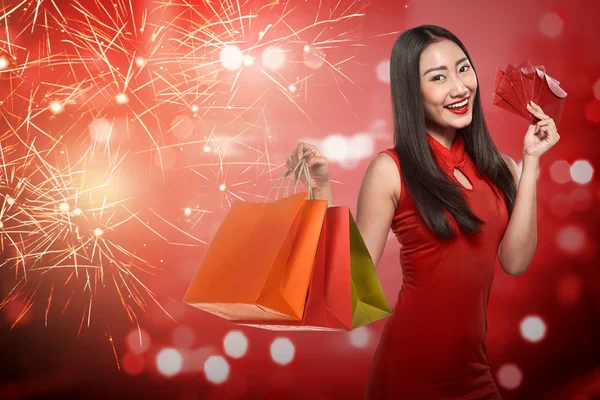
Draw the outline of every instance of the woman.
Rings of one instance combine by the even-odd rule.
[[[477,76],[469,54],[459,39],[449,31],[438,26],[424,25],[404,32],[396,41],[391,56],[391,83],[394,118],[394,147],[378,154],[369,165],[360,189],[356,213],[356,222],[373,259],[378,264],[391,228],[401,244],[400,259],[403,270],[403,284],[393,314],[386,323],[370,370],[366,399],[501,399],[486,360],[486,311],[497,255],[504,271],[511,275],[523,275],[534,254],[537,240],[536,201],[536,181],[540,157],[559,141],[555,123],[534,103],[527,108],[540,122],[529,126],[524,139],[522,174],[519,181],[516,163],[509,157],[499,153],[490,136],[483,115]],[[333,202],[329,180],[328,163],[315,146],[300,142],[286,163],[290,171],[303,157],[309,167],[310,181],[315,197]]]

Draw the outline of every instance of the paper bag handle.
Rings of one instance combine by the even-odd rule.
[[[308,185],[308,199],[310,200],[314,199],[313,193],[310,184],[310,174],[308,166],[304,159],[300,159],[298,163],[295,166],[293,170],[289,170],[281,177],[280,177],[270,189],[265,198],[264,202],[266,202],[272,190],[277,186],[276,199],[278,199],[279,190],[281,189],[281,185],[279,183],[287,178],[292,174],[296,176],[294,190],[294,194],[298,192],[298,184],[300,180],[300,174],[304,173],[306,176]],[[287,197],[289,192],[289,186],[291,179],[288,182],[284,195],[284,197]],[[298,170],[298,175],[295,174]]]

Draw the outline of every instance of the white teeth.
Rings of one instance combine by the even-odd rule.
[[[463,107],[467,104],[468,100],[468,98],[463,101],[463,102],[453,105],[445,106],[448,108],[459,108]]]

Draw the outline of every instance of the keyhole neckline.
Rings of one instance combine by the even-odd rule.
[[[445,147],[430,134],[426,132],[426,136],[431,149],[436,161],[440,167],[446,174],[450,178],[466,190],[472,191],[474,189],[474,185],[472,179],[468,178],[465,168],[466,160],[467,159],[465,150],[464,139],[461,134],[457,131],[449,149]],[[459,170],[469,182],[471,184],[471,188],[467,188],[460,183],[454,174],[455,168]]]

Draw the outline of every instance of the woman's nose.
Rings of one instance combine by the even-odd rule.
[[[453,97],[457,96],[458,97],[462,96],[466,94],[468,90],[466,85],[464,84],[460,78],[455,78],[451,93],[450,93]]]

